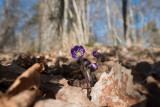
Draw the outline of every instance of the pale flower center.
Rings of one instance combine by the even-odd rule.
[[[81,53],[79,52],[77,52],[77,56],[81,56]]]

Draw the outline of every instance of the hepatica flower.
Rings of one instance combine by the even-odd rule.
[[[84,55],[85,51],[86,50],[82,47],[84,46],[73,46],[75,47],[71,49],[71,53],[73,58],[77,59],[82,57]]]
[[[90,87],[92,86],[90,86],[92,83],[92,78],[90,72],[91,74],[91,70],[94,71],[98,69],[98,67],[97,63],[94,63],[90,66],[89,67],[90,63],[89,61],[85,61],[81,58],[84,54],[85,52],[85,48],[84,50],[83,46],[73,46],[75,47],[71,49],[71,51],[72,57],[76,59],[80,58],[80,60],[79,60],[81,64],[80,70],[81,69],[83,73],[83,77],[84,76],[87,86],[87,97],[90,98],[90,94],[91,90]],[[94,51],[93,54],[93,56],[97,58],[98,60],[99,53],[96,51]]]
[[[98,51],[93,51],[93,55],[94,57],[98,57],[99,54]]]
[[[97,63],[94,63],[90,66],[95,70],[99,69],[98,68],[98,67]]]
[[[83,63],[86,68],[89,64],[89,62],[88,61],[84,61]]]

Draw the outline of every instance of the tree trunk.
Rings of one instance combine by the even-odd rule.
[[[108,26],[109,34],[111,38],[110,39],[110,43],[113,47],[115,39],[114,38],[114,34],[113,34],[111,22],[110,15],[109,5],[109,1],[107,0],[106,1],[106,6],[107,20]]]
[[[39,27],[39,52],[50,51],[48,50],[59,48],[61,47],[62,40],[60,39],[62,39],[61,34],[62,28],[61,30],[62,26],[62,23],[61,23],[63,19],[63,15],[64,1],[62,0],[41,0],[39,14],[40,19],[39,22],[40,20]]]
[[[18,20],[19,10],[18,12],[17,8],[13,8],[14,6],[19,5],[19,0],[9,0],[11,1],[6,1],[6,4],[5,2],[2,18],[2,20],[0,24],[0,49],[4,49],[4,47],[10,48],[9,47],[13,48],[15,45],[15,29],[17,26]]]
[[[86,2],[86,1],[81,2],[73,0],[72,0],[73,6],[75,11],[76,21],[72,23],[73,25],[74,31],[76,35],[77,41],[77,42],[79,45],[83,45],[89,43],[90,37],[90,33],[88,24],[87,20],[89,19],[86,18],[86,14],[90,11],[88,10],[86,10],[85,6],[87,5]],[[80,8],[82,9],[79,9]]]
[[[126,42],[126,46],[131,46],[131,42],[130,33],[128,28],[129,22],[127,15],[127,1],[129,0],[123,0],[122,7],[123,23],[124,22],[123,24],[124,28],[124,37]]]
[[[143,44],[143,36],[144,30],[143,26],[144,20],[144,16],[142,12],[139,12],[141,19],[141,23],[140,23],[142,27],[140,28],[140,32],[138,37],[137,38],[137,42],[138,46],[142,46]]]
[[[134,13],[133,8],[131,2],[131,0],[129,0],[129,15],[130,19],[129,17],[131,24],[130,22],[131,30],[131,36],[133,40],[132,41],[133,44],[136,45],[137,45],[138,41],[137,40],[136,30],[134,24],[135,24],[134,19]]]
[[[68,47],[69,47],[68,44],[69,46],[68,41],[69,43],[69,39],[68,35],[69,37],[68,32],[68,19],[69,5],[69,1],[68,0],[64,0],[64,13],[63,22],[63,26],[62,39],[62,46],[63,48]]]

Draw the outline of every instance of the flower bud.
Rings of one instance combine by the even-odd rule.
[[[92,69],[97,70],[98,68],[98,67],[97,63],[93,63],[91,66]]]
[[[89,65],[89,62],[88,61],[84,61],[83,64],[85,67]]]
[[[99,54],[98,51],[93,51],[93,55],[94,57],[98,57]]]

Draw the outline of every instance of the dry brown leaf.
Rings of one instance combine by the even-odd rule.
[[[157,82],[152,76],[148,76],[146,80],[146,81],[148,84],[153,83],[157,83]]]
[[[81,88],[77,87],[72,87],[74,86],[65,85],[67,86],[62,86],[62,87],[58,92],[56,95],[56,99],[59,100],[65,101],[69,103],[77,104],[83,106],[89,106],[96,107],[96,105],[91,102],[87,97],[86,93],[85,95]]]
[[[160,103],[160,84],[154,77],[150,76],[148,78],[147,76],[146,82],[147,82],[146,86],[148,91],[147,98],[147,104],[146,102],[147,106],[148,107],[159,107]]]
[[[92,100],[91,101],[96,104],[100,106],[121,107],[127,107],[137,103],[143,100],[144,100],[144,96],[141,96],[135,87],[134,88],[133,82],[133,78],[130,70],[126,69],[119,64],[117,63],[112,69],[109,74],[107,74],[104,72],[101,76],[99,80],[92,89],[91,96],[92,96]]]
[[[59,81],[60,80],[64,77],[60,75],[50,75],[46,74],[42,74],[40,76],[41,78],[41,82],[45,84],[46,83],[50,82],[51,83],[58,83]]]
[[[16,64],[12,64],[7,66],[0,65],[0,70],[6,72],[13,72],[17,74],[20,74],[24,72],[25,70],[25,69],[21,67]]]
[[[3,96],[0,100],[0,107],[27,107],[31,106],[31,105],[34,101],[37,95],[38,91],[36,90],[26,90],[16,95],[11,97],[11,98],[6,97],[8,96]]]
[[[77,104],[73,104],[63,101],[51,99],[46,99],[48,100],[42,100],[37,102],[34,106],[35,107],[84,107],[82,106]]]
[[[33,88],[37,89],[40,84],[40,71],[41,73],[44,69],[44,65],[41,63],[39,64],[37,63],[35,64],[27,70],[17,78],[15,82],[11,85],[11,87],[7,90],[6,95],[13,96],[27,89]]]
[[[6,97],[2,97],[0,100],[0,107],[19,107],[14,103],[16,102],[8,101],[10,100]]]
[[[0,90],[0,98],[4,95]]]
[[[88,99],[86,93],[85,95],[82,89],[83,88],[77,87],[69,86],[66,79],[62,78],[61,80],[60,77],[58,83],[55,84],[55,83],[51,81],[47,83],[43,84],[40,85],[44,85],[41,87],[45,87],[46,91],[45,98],[56,98],[56,100],[60,100],[64,101],[68,103],[77,104],[83,106],[81,105],[86,106],[93,106],[95,107],[95,105]],[[43,104],[46,104],[48,101],[44,102],[40,102]],[[55,103],[56,104],[60,104],[56,102],[58,101],[54,101],[53,104]],[[47,106],[43,106],[41,107],[45,107]],[[36,106],[37,107],[37,103]],[[49,102],[50,104],[50,101]],[[51,104],[52,106],[52,103]]]

